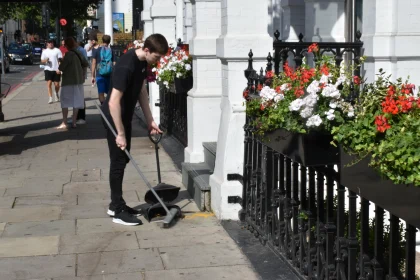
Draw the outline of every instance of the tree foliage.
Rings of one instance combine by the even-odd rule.
[[[35,19],[41,24],[42,3],[16,3],[7,2],[5,3],[0,3],[0,23],[4,23],[8,19],[20,20]],[[83,21],[91,18],[88,14],[88,8],[96,9],[104,0],[61,0],[61,17],[66,18],[68,22],[72,22],[74,20]],[[51,11],[50,17],[53,22],[58,15],[59,7],[59,0],[52,0],[49,4]]]

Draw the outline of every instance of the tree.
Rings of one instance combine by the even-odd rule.
[[[90,7],[96,9],[104,0],[52,0],[49,5],[51,10],[51,21],[55,23],[55,19],[58,17],[59,7],[59,1],[61,1],[61,18],[65,18],[68,24],[64,27],[62,27],[63,31],[67,33],[67,35],[74,35],[73,24],[74,20],[81,21],[93,18],[88,15],[88,8]],[[0,23],[3,23],[9,19],[19,20],[34,19],[40,26],[42,19],[41,15],[42,11],[42,3],[26,3],[22,0],[22,3],[9,2],[4,3],[0,3]]]

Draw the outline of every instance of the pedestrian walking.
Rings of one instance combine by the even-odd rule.
[[[83,108],[78,110],[77,118],[76,119],[76,123],[77,125],[86,124],[86,103],[84,100],[84,106]],[[84,57],[88,63],[89,64],[87,53],[87,51],[85,50],[83,42],[80,42],[78,47],[77,48],[77,49]],[[83,76],[86,81],[87,78],[87,67],[84,67],[83,70]]]
[[[84,49],[86,50],[87,54],[88,61],[89,63],[89,67],[92,72],[91,66],[92,58],[92,51],[93,45],[92,40],[88,40],[87,44],[85,44]]]
[[[59,101],[59,93],[60,87],[61,73],[59,70],[59,62],[62,58],[62,54],[60,50],[54,46],[54,40],[47,40],[47,48],[42,51],[41,59],[41,63],[45,64],[44,68],[45,80],[47,82],[47,86],[49,98],[48,104],[53,103],[52,83],[54,83],[55,92],[54,97],[54,101],[57,102]]]
[[[146,86],[147,66],[157,62],[168,52],[168,43],[164,36],[157,34],[153,34],[148,37],[145,42],[143,48],[135,49],[130,50],[120,57],[119,61],[115,66],[112,76],[112,91],[107,97],[102,107],[104,113],[118,134],[116,138],[111,131],[107,128],[107,139],[110,156],[110,170],[109,177],[111,193],[111,201],[107,213],[113,218],[113,222],[125,225],[139,225],[143,223],[138,218],[140,212],[127,206],[123,196],[122,186],[125,168],[129,160],[124,151],[124,149],[130,150],[132,125],[131,124],[136,103],[139,101],[147,121],[148,127],[150,134],[162,133],[158,126],[154,121],[149,105],[148,94]]]
[[[105,94],[109,93],[112,70],[114,64],[115,64],[113,52],[109,46],[111,39],[109,35],[104,35],[102,38],[102,45],[96,49],[93,49],[92,60],[92,85],[96,82],[98,90],[98,94],[99,100],[101,104],[105,101]]]
[[[62,54],[63,59],[64,58],[66,54],[68,51],[68,50],[65,44],[65,40],[63,40],[62,39],[61,44],[60,48],[59,48]]]
[[[63,118],[63,122],[56,128],[62,130],[67,130],[67,124],[68,108],[73,108],[72,127],[76,129],[76,120],[78,109],[84,108],[84,83],[83,68],[87,67],[88,63],[84,56],[77,51],[77,44],[72,37],[65,38],[65,45],[68,51],[58,69],[62,72],[63,79],[62,82],[61,99],[61,103]]]

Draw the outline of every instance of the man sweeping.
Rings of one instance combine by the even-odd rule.
[[[136,103],[139,102],[147,121],[148,129],[151,134],[163,133],[154,121],[149,105],[148,94],[146,87],[147,65],[156,63],[168,52],[168,43],[164,36],[160,34],[153,34],[147,38],[142,48],[130,50],[120,58],[113,70],[111,85],[112,89],[102,106],[102,110],[117,133],[117,137],[107,128],[107,139],[110,156],[110,172],[109,177],[111,192],[111,201],[107,213],[112,217],[114,223],[133,226],[143,224],[139,218],[140,212],[127,206],[123,197],[122,186],[125,168],[129,160],[123,149],[130,149],[131,140],[132,120]]]

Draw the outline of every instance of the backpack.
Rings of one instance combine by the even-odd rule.
[[[104,48],[102,47],[100,52],[101,62],[98,64],[97,69],[98,74],[99,74],[102,76],[109,76],[112,72],[113,63],[112,60],[112,52],[111,48]]]

